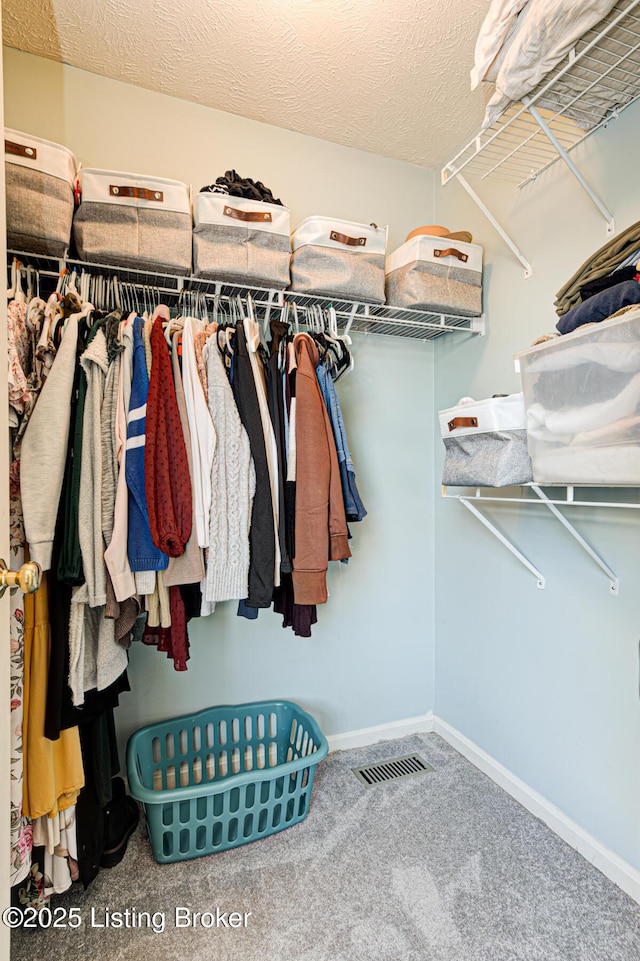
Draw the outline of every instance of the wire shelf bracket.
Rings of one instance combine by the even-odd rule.
[[[524,268],[524,274],[526,280],[532,276],[532,269],[531,265],[514,242],[481,199],[462,174],[456,174],[456,178],[463,188],[496,230]]]
[[[471,499],[462,495],[457,495],[458,500],[474,516],[482,523],[485,528],[489,530],[498,541],[503,544],[512,555],[528,570],[533,574],[537,581],[536,585],[538,589],[544,589],[546,581],[544,576],[526,557],[479,509]],[[477,497],[474,499],[479,500],[484,498]],[[456,495],[443,495],[446,496],[456,496]]]
[[[522,101],[513,103],[487,127],[480,130],[441,170],[442,186],[456,179],[488,218],[525,269],[525,276],[530,276],[530,269],[520,251],[466,182],[466,175],[509,182],[521,188],[537,178],[558,160],[567,167],[604,219],[607,237],[613,235],[615,227],[614,217],[577,166],[571,154],[590,135],[619,117],[623,110],[640,99],[640,0],[618,0],[607,16],[584,34],[559,64]]]
[[[608,236],[614,235],[615,223],[613,216],[583,175],[572,159],[534,105],[527,98],[524,102],[533,117],[557,151],[560,157],[604,218],[606,227],[606,232]]]
[[[550,498],[538,484],[532,483],[523,486],[534,493],[535,497],[497,496],[482,494],[482,488],[476,488],[474,495],[449,493],[449,487],[442,486],[441,497],[457,500],[491,532],[523,566],[533,574],[536,579],[538,589],[545,589],[545,577],[511,541],[486,516],[477,505],[483,502],[489,504],[543,504],[556,519],[603,572],[608,579],[610,595],[619,596],[619,581],[618,577],[597,551],[592,547],[558,507],[569,506],[640,509],[640,502],[613,502],[590,500],[575,500],[574,487],[568,484],[565,489],[566,493],[564,498]]]

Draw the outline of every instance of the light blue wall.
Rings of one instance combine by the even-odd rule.
[[[572,508],[570,517],[620,576],[620,597],[611,597],[607,579],[558,524],[540,508],[493,508],[491,516],[548,578],[545,591],[537,590],[534,578],[457,502],[436,500],[436,712],[634,866],[640,869],[640,701],[638,695],[638,639],[640,635],[640,517],[632,511]],[[606,238],[603,220],[566,170],[559,164],[521,191],[507,186],[477,187],[533,265],[534,275],[525,281],[521,267],[457,183],[436,191],[436,220],[455,229],[468,228],[485,248],[487,336],[457,347],[444,339],[436,344],[436,409],[450,406],[465,394],[480,398],[521,389],[511,356],[556,324],[553,302],[557,290]],[[640,105],[635,105],[607,130],[596,133],[574,154],[615,215],[617,232],[640,219],[640,178],[637,171]],[[436,472],[441,472],[443,448],[436,440]]]
[[[319,622],[310,640],[295,637],[272,611],[263,612],[256,624],[235,617],[235,604],[221,604],[215,615],[190,626],[191,654],[188,671],[179,675],[157,650],[135,645],[131,653],[131,694],[123,696],[116,714],[121,743],[136,727],[215,704],[266,698],[291,697],[313,711],[328,735],[423,714],[433,708],[433,345],[404,340],[354,335],[355,370],[338,384],[360,489],[370,516],[352,527],[352,562],[331,567],[329,603],[319,609]],[[323,214],[357,222],[389,224],[389,248],[397,246],[414,225],[431,222],[433,211],[433,173],[413,166],[269,126],[8,49],[4,60],[7,125],[68,145],[86,166],[146,172],[182,180],[198,188],[231,167],[269,185],[291,208],[293,226],[310,214]]]

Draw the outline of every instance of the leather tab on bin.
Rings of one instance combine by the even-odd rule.
[[[448,422],[448,428],[450,432],[458,428],[465,427],[478,427],[478,419],[475,417],[457,417]]]
[[[330,231],[330,239],[348,246],[365,246],[367,241],[367,237],[351,237],[336,231]]]
[[[163,202],[164,198],[164,193],[162,191],[128,185],[124,186],[114,185],[109,185],[109,194],[114,197],[124,197],[159,202]]]
[[[468,261],[468,255],[453,247],[445,249],[434,249],[434,256],[437,257],[453,256],[460,260],[463,264]]]
[[[272,222],[272,216],[270,212],[254,211],[245,211],[227,206],[225,206],[223,212],[225,216],[245,222],[263,222],[268,223]]]
[[[24,157],[28,159],[35,160],[37,159],[37,149],[31,146],[19,144],[5,139],[5,153],[11,155]]]

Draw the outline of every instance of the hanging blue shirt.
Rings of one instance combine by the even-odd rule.
[[[366,516],[367,512],[362,502],[356,485],[355,472],[348,446],[345,428],[340,405],[335,385],[330,375],[321,363],[316,369],[317,377],[329,416],[334,436],[338,458],[346,517],[347,521],[360,521]]]
[[[133,373],[130,402],[127,417],[127,433],[125,474],[129,491],[128,510],[128,554],[131,570],[135,572],[151,570],[155,571],[164,570],[168,567],[168,556],[156,548],[151,537],[145,487],[146,407],[149,384],[142,333],[144,321],[136,316],[133,326],[134,353],[133,358]]]

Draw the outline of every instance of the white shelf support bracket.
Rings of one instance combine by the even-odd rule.
[[[533,574],[536,579],[538,589],[545,589],[545,578],[541,573],[515,546],[501,531],[492,524],[489,520],[475,505],[469,498],[460,495],[457,499],[506,547],[519,561],[526,568]]]
[[[524,268],[524,275],[527,280],[532,274],[532,267],[516,245],[509,236],[462,174],[456,172],[455,176],[458,181],[485,216],[490,222]]]
[[[610,593],[616,596],[619,594],[619,581],[616,575],[604,561],[573,526],[555,504],[551,502],[542,489],[537,484],[532,484],[531,488],[540,500],[560,522],[576,541],[595,562],[606,575],[610,582]],[[571,489],[571,498],[574,493]],[[568,503],[572,502],[568,499]]]
[[[613,235],[615,228],[614,217],[595,192],[550,128],[541,116],[536,107],[525,98],[523,98],[523,103],[558,153],[561,158],[576,178],[605,220],[607,237]]]

